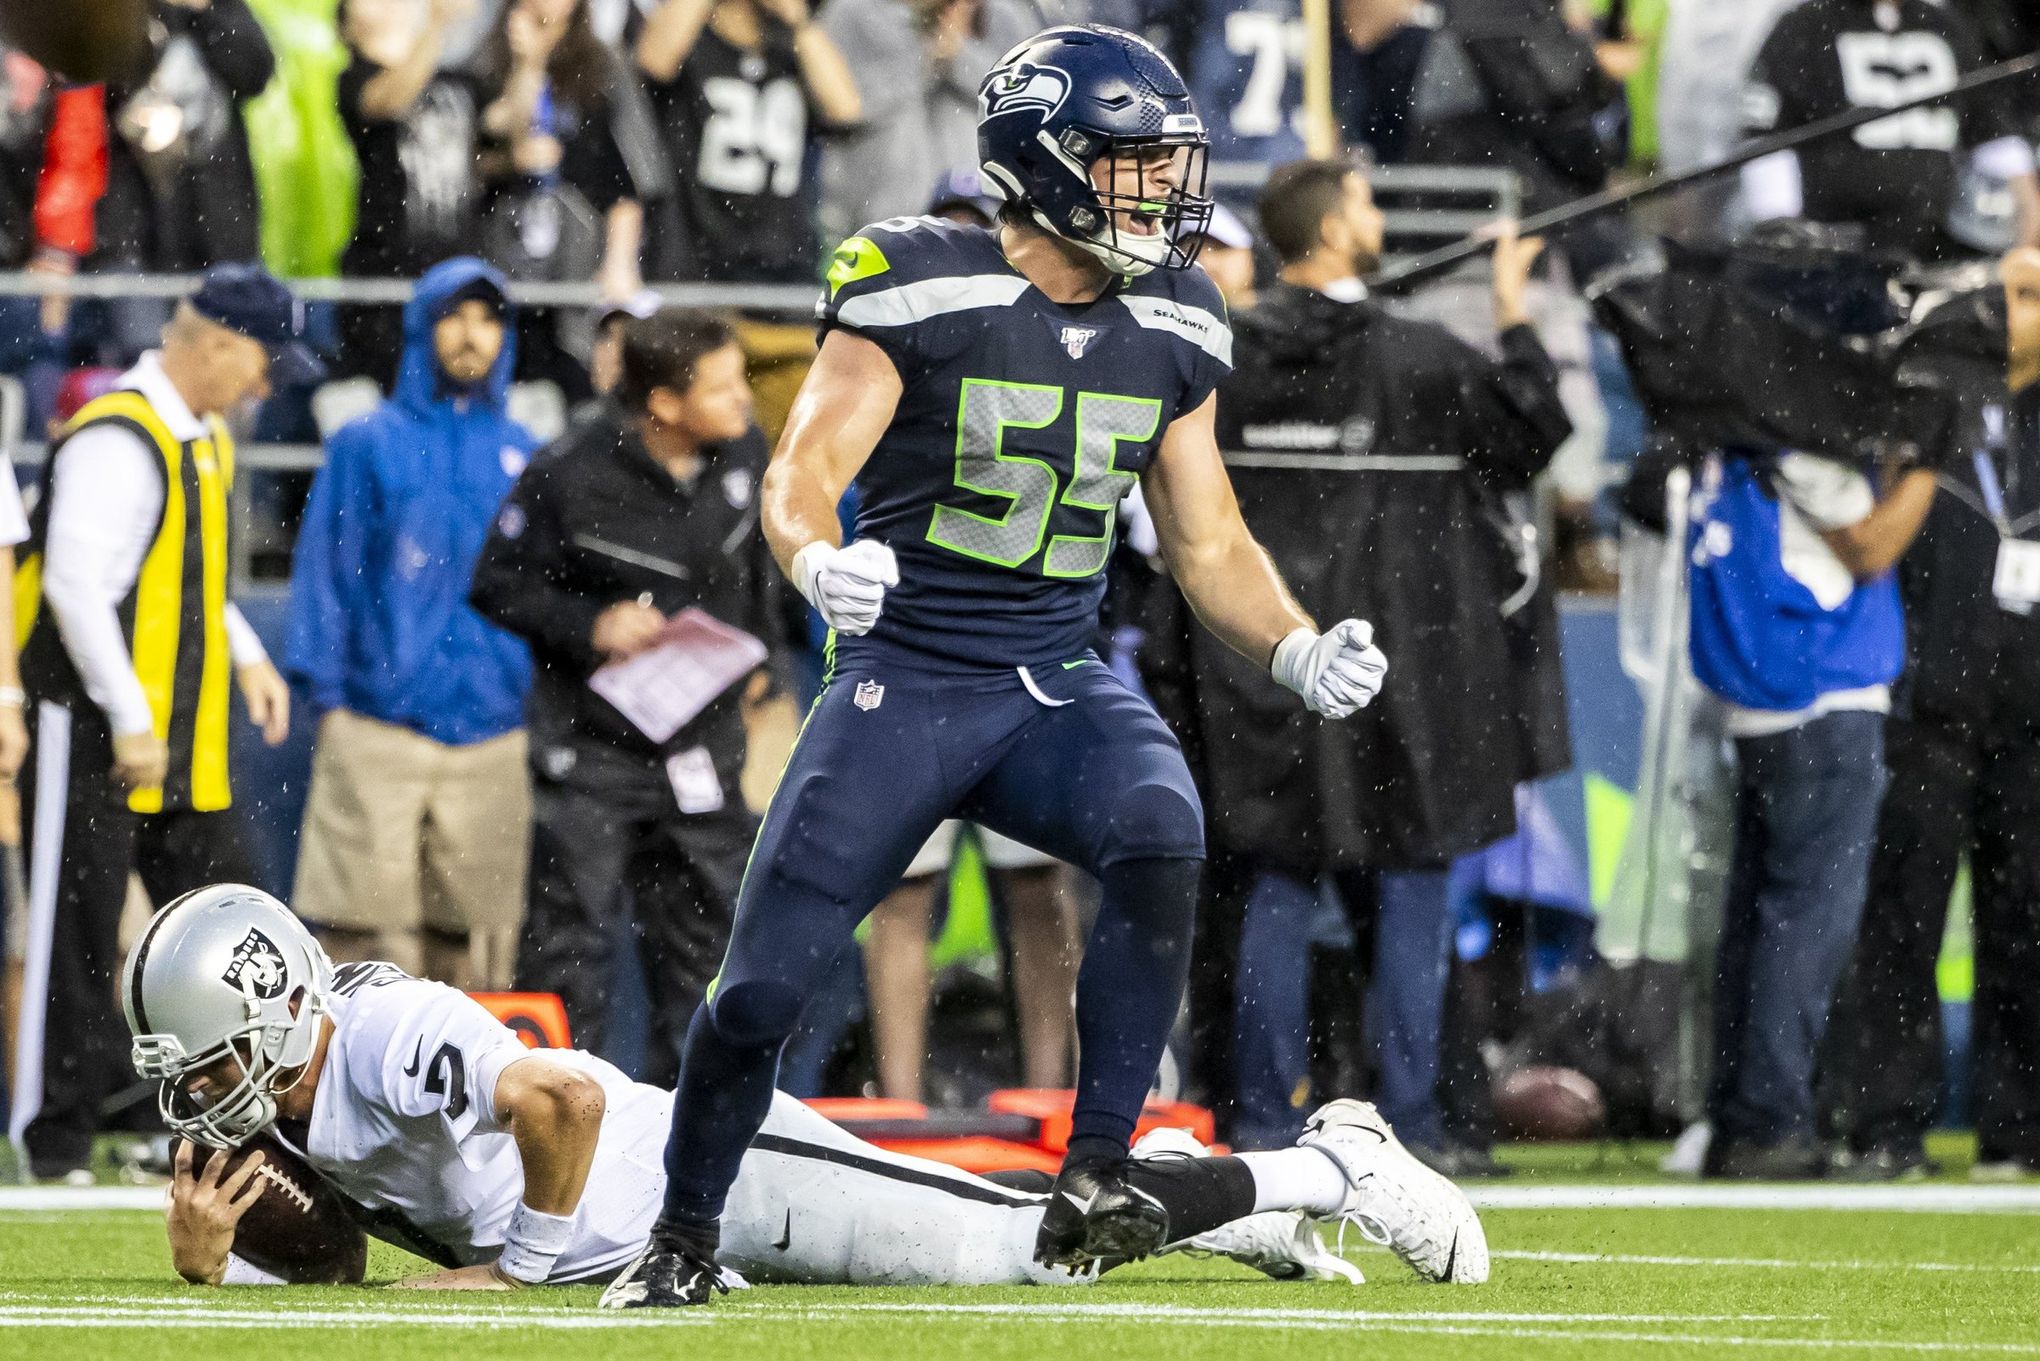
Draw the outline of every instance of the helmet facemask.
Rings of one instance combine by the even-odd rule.
[[[327,1010],[323,997],[307,988],[294,995],[299,1004],[294,1015],[249,995],[246,1001],[248,1023],[198,1054],[189,1054],[174,1034],[148,1034],[135,1037],[131,1057],[138,1075],[159,1081],[158,1109],[172,1130],[197,1143],[217,1149],[233,1149],[275,1123],[278,1114],[276,1098],[294,1089],[303,1078]],[[215,1091],[201,1094],[194,1083],[207,1078]]]
[[[1058,141],[1043,133],[1039,136],[1050,151],[1083,181],[1088,190],[1057,222],[1040,204],[1029,205],[1037,223],[1090,253],[1116,272],[1134,277],[1158,268],[1189,268],[1201,247],[1214,206],[1206,192],[1209,144],[1200,125],[1193,130],[1134,138],[1111,138],[1072,128]],[[1159,197],[1149,194],[1145,164],[1158,154],[1173,155],[1180,162],[1174,184]],[[1092,174],[1096,166],[1106,167],[1106,184],[1101,188]]]

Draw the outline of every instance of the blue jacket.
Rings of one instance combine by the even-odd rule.
[[[484,278],[502,287],[502,276],[478,259],[463,257],[442,262],[424,275],[404,313],[404,347],[393,397],[328,439],[325,466],[314,481],[295,555],[286,669],[318,712],[340,707],[455,745],[485,740],[521,726],[531,664],[525,643],[482,619],[467,603],[473,568],[500,505],[538,441],[507,414],[506,396],[515,356],[512,335],[480,390],[458,397],[444,394],[431,331],[448,297]]]

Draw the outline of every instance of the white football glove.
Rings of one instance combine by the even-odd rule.
[[[820,540],[808,545],[795,556],[792,575],[798,589],[833,630],[851,636],[867,634],[880,616],[886,589],[899,583],[899,577],[894,552],[880,540],[859,540],[841,550]]]
[[[1271,673],[1277,682],[1301,696],[1309,710],[1328,718],[1344,718],[1366,705],[1379,692],[1387,667],[1387,657],[1373,645],[1371,624],[1348,618],[1321,635],[1306,628],[1295,629],[1279,643],[1272,658]]]

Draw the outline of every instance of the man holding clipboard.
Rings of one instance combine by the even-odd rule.
[[[535,667],[529,717],[535,826],[516,986],[562,996],[577,1046],[600,1051],[608,1005],[609,924],[617,911],[633,912],[651,983],[656,1046],[652,1073],[673,1077],[680,1033],[723,955],[730,915],[756,825],[737,786],[747,747],[741,706],[748,682],[778,639],[775,573],[757,528],[756,488],[768,450],[754,423],[742,353],[728,324],[704,314],[672,311],[625,323],[620,382],[605,408],[540,455],[510,493],[477,565],[471,601],[483,615],[530,642]]]

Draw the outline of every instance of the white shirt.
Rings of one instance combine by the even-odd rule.
[[[0,458],[0,547],[12,548],[26,541],[29,536],[29,528],[12,463]]]
[[[106,714],[114,735],[148,732],[154,726],[152,713],[119,621],[118,606],[133,587],[159,524],[165,497],[161,456],[134,431],[107,423],[87,428],[66,442],[50,482],[51,503],[43,565],[43,597],[90,698]],[[174,437],[185,442],[211,434],[162,371],[158,353],[151,351],[120,379],[119,387],[138,390]],[[224,620],[235,667],[267,660],[266,648],[232,602],[227,603]]]
[[[1791,453],[1778,460],[1773,481],[1779,496],[1781,562],[1787,574],[1804,585],[1823,609],[1832,610],[1844,603],[1856,589],[1857,581],[1822,536],[1823,532],[1846,528],[1867,519],[1876,505],[1869,481],[1859,472],[1835,461],[1801,453]],[[1890,692],[1887,684],[1824,693],[1808,708],[1787,711],[1755,709],[1727,704],[1727,732],[1736,737],[1768,736],[1793,729],[1827,713],[1846,710],[1889,712]]]
[[[318,1080],[304,1156],[335,1188],[371,1215],[395,1216],[465,1266],[494,1261],[523,1190],[523,1162],[493,1099],[503,1072],[533,1052],[489,1012],[457,989],[409,977],[390,965],[373,965],[333,1001],[334,1030]],[[641,1249],[664,1198],[663,1152],[670,1125],[672,1093],[633,1082],[614,1066],[580,1051],[546,1050],[546,1060],[581,1070],[604,1086],[607,1106],[587,1186],[575,1216],[575,1234],[548,1279],[562,1282],[615,1273]]]

